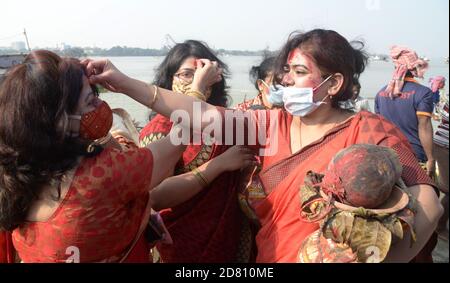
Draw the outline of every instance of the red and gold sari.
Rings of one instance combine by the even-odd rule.
[[[249,254],[238,247],[240,243],[249,241],[250,232],[243,229],[245,220],[238,207],[237,194],[237,188],[240,178],[239,174],[234,172],[224,172],[207,187],[191,199],[175,207],[159,211],[173,240],[173,245],[158,244],[157,248],[163,262],[173,263],[178,262],[228,262],[245,261]],[[229,147],[223,146],[189,145],[176,168],[175,174],[182,174],[188,172],[214,158],[224,152]],[[141,145],[146,145],[167,135],[171,131],[172,121],[160,115],[156,115],[142,131],[140,137]],[[249,232],[241,235],[241,231]]]
[[[149,196],[148,192],[153,168],[153,155],[149,149],[130,146],[120,150],[113,148],[106,148],[97,156],[90,158],[84,158],[76,169],[67,193],[52,216],[46,222],[25,222],[12,232],[12,239],[21,261],[28,263],[42,262],[51,263],[63,263],[72,260],[82,262],[120,262],[149,263],[150,244],[146,240],[144,236],[144,230],[147,226],[150,215]]]
[[[262,94],[260,93],[253,99],[247,100],[237,105],[235,108],[241,110],[245,111],[249,109],[251,107],[255,105],[259,105],[264,106],[264,104],[262,98]]]

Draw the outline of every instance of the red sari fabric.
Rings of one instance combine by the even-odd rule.
[[[19,256],[23,262],[65,262],[72,254],[73,247],[78,248],[81,262],[119,261],[128,249],[136,236],[146,209],[153,165],[153,157],[150,150],[146,148],[130,148],[122,151],[108,147],[96,157],[84,159],[77,168],[69,189],[62,202],[52,216],[45,222],[28,222],[22,225],[13,232],[13,242]],[[149,254],[150,248],[142,236],[138,241],[124,262],[149,262]]]
[[[160,211],[161,216],[173,240],[173,245],[158,244],[157,248],[163,262],[172,263],[184,262],[189,263],[209,263],[232,262],[236,261],[241,232],[241,226],[243,218],[238,206],[237,195],[237,187],[239,180],[239,174],[232,172],[224,172],[193,198],[175,207]],[[182,174],[190,171],[224,152],[229,147],[223,146],[215,146],[209,147],[201,145],[189,145],[184,153],[176,169],[176,174]],[[156,115],[142,131],[140,135],[141,144],[147,144],[168,134],[172,126],[172,121],[160,115]]]
[[[14,247],[12,241],[11,233],[7,232],[0,232],[0,264],[3,263],[14,263],[15,254]]]
[[[262,158],[262,169],[258,177],[265,198],[260,198],[249,202],[260,222],[261,228],[256,237],[256,242],[258,251],[257,262],[272,263],[297,262],[297,256],[302,242],[306,237],[319,228],[317,224],[303,222],[300,218],[300,201],[299,190],[308,171],[323,172],[334,155],[342,149],[354,144],[366,143],[380,145],[392,148],[396,151],[403,166],[403,172],[402,176],[407,186],[422,184],[434,185],[418,164],[407,140],[401,132],[392,124],[378,115],[363,111],[355,115],[343,123],[335,127],[319,140],[305,147],[293,155],[290,150],[290,127],[292,120],[292,116],[280,110],[277,117],[278,130],[278,150],[276,154]],[[261,119],[262,111],[254,111],[253,116],[261,124],[270,125],[270,115],[266,115]]]
[[[247,100],[239,104],[235,107],[237,109],[246,111],[247,110],[252,106],[256,105],[260,105],[264,106],[262,98],[262,94],[260,93],[253,99]]]

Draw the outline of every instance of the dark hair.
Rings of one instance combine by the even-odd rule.
[[[270,73],[274,71],[274,64],[276,59],[275,55],[271,57],[265,57],[259,66],[252,66],[252,67],[249,74],[250,78],[250,81],[254,84],[255,88],[259,91],[258,84],[258,80],[264,80],[269,74]]]
[[[359,80],[354,78],[352,81],[352,86],[353,94],[351,99],[355,99],[359,96],[361,89],[361,85],[359,81]],[[356,91],[355,93],[355,89],[356,87]]]
[[[207,45],[208,44],[195,40],[188,40],[183,43],[176,44],[169,52],[161,64],[156,68],[156,75],[153,83],[159,86],[159,87],[172,90],[173,77],[184,61],[189,57],[195,57],[201,59],[208,59],[212,61],[216,61],[218,63],[219,67],[223,69],[223,73],[222,80],[212,86],[212,92],[210,97],[207,102],[213,105],[218,106],[227,107],[231,101],[229,95],[228,97],[226,79],[229,75],[229,70],[227,65],[217,57]]]
[[[78,156],[87,155],[88,142],[66,136],[67,116],[75,111],[83,85],[84,68],[77,59],[63,59],[49,51],[40,50],[31,52],[23,63],[10,69],[5,76],[0,89],[0,111],[1,115],[0,130],[0,230],[12,231],[25,221],[29,208],[39,195],[45,185],[56,185],[66,171],[75,167]],[[57,191],[59,199],[60,193],[59,187]]]
[[[290,53],[294,49],[299,48],[309,56],[313,60],[320,70],[324,79],[329,75],[335,73],[341,73],[344,77],[344,81],[343,86],[339,92],[332,100],[332,107],[339,108],[339,101],[345,101],[351,99],[353,93],[352,89],[354,81],[358,81],[361,73],[363,72],[368,62],[368,57],[366,53],[363,49],[365,44],[361,41],[355,41],[349,42],[342,36],[336,32],[331,30],[316,29],[305,33],[295,32],[291,34],[287,42],[282,49],[277,58],[276,62],[274,82],[281,83],[280,79],[283,75],[283,69]]]

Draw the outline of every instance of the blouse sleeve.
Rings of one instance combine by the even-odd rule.
[[[147,148],[141,148],[133,147],[122,151],[116,150],[112,150],[109,157],[112,166],[111,179],[112,184],[115,188],[120,198],[125,202],[127,202],[147,192],[148,192],[151,181],[153,166],[153,156],[151,151]]]

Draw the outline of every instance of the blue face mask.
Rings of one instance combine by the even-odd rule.
[[[276,90],[272,85],[271,90],[269,97],[269,102],[275,105],[284,103],[284,106],[287,112],[294,116],[304,117],[310,114],[314,111],[321,105],[325,103],[324,100],[328,97],[326,96],[321,102],[314,102],[314,92],[319,89],[322,85],[330,79],[333,75],[328,76],[321,84],[314,88],[303,88],[289,87],[277,86]]]
[[[268,100],[272,105],[277,106],[282,106],[283,104],[283,94],[285,89],[286,88],[281,85],[272,86],[274,85],[270,86],[270,92],[269,90]]]

